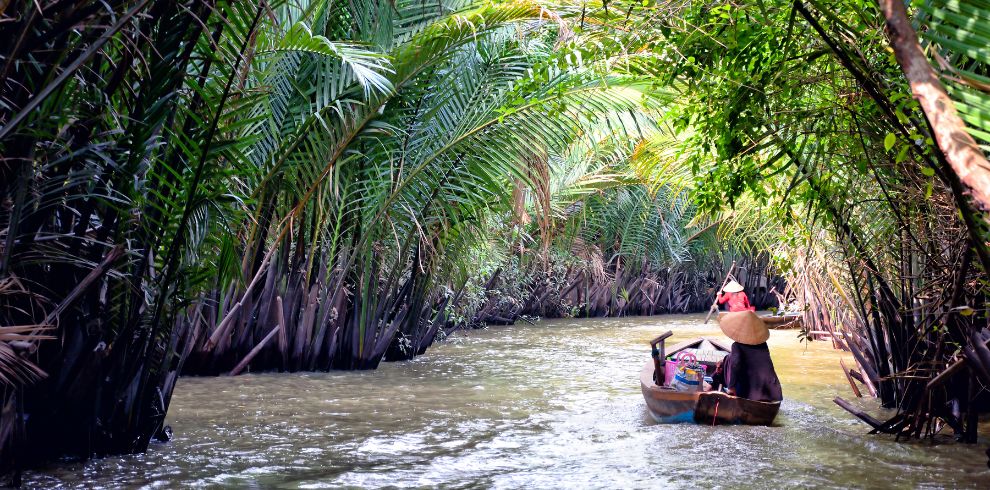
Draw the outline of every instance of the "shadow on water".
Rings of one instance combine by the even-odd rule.
[[[638,387],[638,371],[649,355],[648,340],[663,330],[674,330],[673,342],[701,335],[719,335],[716,325],[702,325],[703,315],[675,315],[645,318],[558,320],[460,333],[412,362],[386,364],[377,371],[294,375],[282,374],[247,375],[234,378],[184,378],[179,382],[168,418],[176,433],[173,442],[154,446],[147,454],[55,466],[26,475],[29,487],[209,487],[316,488],[363,487],[530,488],[599,487],[800,488],[983,487],[990,478],[981,445],[897,443],[888,437],[865,436],[867,428],[830,402],[834,396],[851,396],[837,361],[842,354],[825,343],[799,344],[793,331],[774,331],[769,342],[786,397],[775,427],[713,427],[689,424],[657,425],[648,416]]]

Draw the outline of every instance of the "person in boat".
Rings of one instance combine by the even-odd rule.
[[[723,358],[717,361],[714,371],[712,375],[712,380],[708,389],[715,391],[721,391],[726,384],[725,371],[725,356]]]
[[[761,319],[754,313],[745,311],[734,314],[730,313],[720,318],[719,324],[724,334],[734,341],[730,354],[722,360],[726,386],[730,395],[753,400],[770,402],[783,400],[780,382],[773,365],[767,343],[769,336],[769,330]]]
[[[718,305],[727,304],[728,312],[747,311],[755,311],[755,307],[751,305],[742,285],[734,280],[732,280],[723,287],[722,291],[717,298]]]

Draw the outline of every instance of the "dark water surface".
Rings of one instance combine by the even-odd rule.
[[[386,364],[375,372],[246,375],[234,378],[183,378],[178,384],[167,419],[176,432],[173,442],[153,445],[147,454],[55,466],[26,475],[27,487],[262,488],[415,487],[474,488],[990,488],[990,471],[986,466],[986,437],[977,446],[894,442],[892,438],[866,435],[868,428],[831,403],[833,396],[853,397],[837,363],[842,354],[826,343],[799,344],[794,331],[774,331],[769,342],[786,397],[775,427],[720,427],[653,424],[640,394],[638,371],[649,357],[647,340],[668,329],[675,331],[674,342],[699,335],[719,335],[716,325],[702,325],[703,314],[644,318],[561,320],[459,333],[412,362]]]

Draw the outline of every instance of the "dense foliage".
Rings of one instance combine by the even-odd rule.
[[[774,222],[784,225],[781,242],[794,268],[790,282],[806,307],[806,324],[814,329],[841,332],[838,344],[855,354],[865,385],[886,404],[902,411],[881,430],[916,436],[939,431],[939,418],[961,433],[960,411],[970,412],[966,438],[975,441],[977,391],[960,376],[954,383],[927,385],[951,363],[971,362],[970,378],[990,381],[984,371],[990,356],[985,343],[987,244],[988,236],[978,189],[967,187],[969,178],[990,168],[978,148],[983,164],[962,173],[952,154],[964,140],[936,141],[947,129],[946,115],[922,107],[929,86],[919,87],[901,53],[919,48],[917,36],[887,43],[887,33],[894,21],[889,9],[868,2],[852,1],[826,4],[814,1],[773,4],[759,1],[733,5],[691,4],[681,14],[656,20],[668,34],[665,50],[678,63],[673,75],[690,84],[687,101],[679,106],[681,127],[692,129],[698,205],[714,208],[743,194],[769,207]],[[962,15],[986,16],[987,6],[978,2],[920,2],[916,23],[925,45],[974,137],[985,140],[988,101],[985,81],[990,65],[981,49],[985,39]]]

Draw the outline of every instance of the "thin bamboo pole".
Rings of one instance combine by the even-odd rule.
[[[729,281],[731,277],[736,265],[736,261],[733,261],[725,278],[720,288],[716,291],[714,300],[705,319],[704,324],[707,324],[713,314],[717,309],[718,297],[721,292]]]

